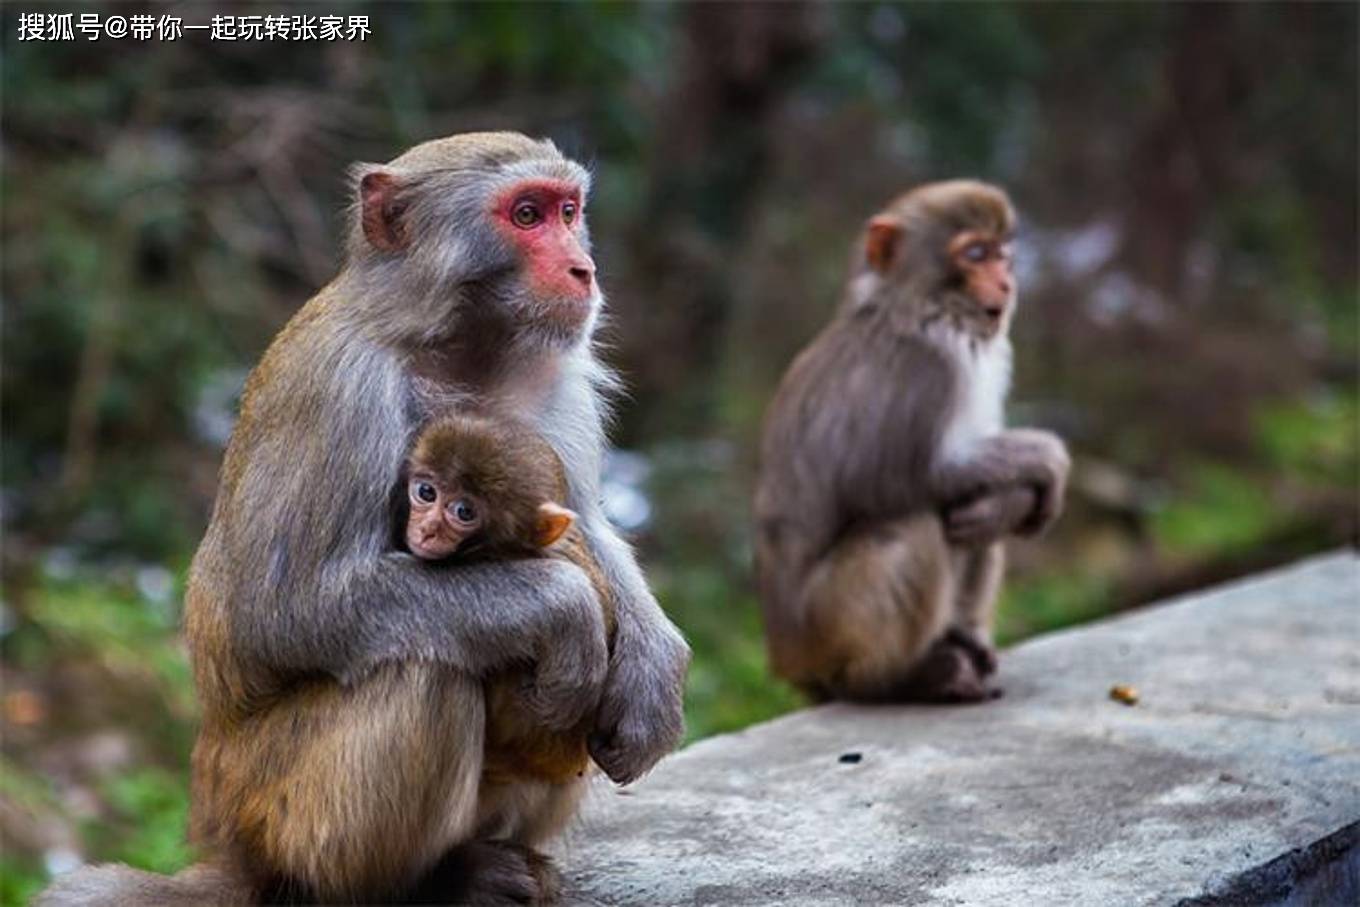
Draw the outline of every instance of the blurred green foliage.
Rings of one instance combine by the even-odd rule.
[[[1154,535],[1169,548],[1194,554],[1209,554],[1222,549],[1240,548],[1258,541],[1271,524],[1273,511],[1267,492],[1249,475],[1210,462],[1197,465],[1187,476],[1187,490],[1171,504],[1156,514],[1153,521]]]
[[[1275,472],[1291,476],[1297,481],[1316,486],[1344,485],[1360,476],[1360,454],[1357,450],[1355,430],[1360,423],[1360,394],[1353,391],[1348,393],[1322,393],[1299,402],[1270,404],[1259,409],[1254,420],[1255,430],[1268,463]]]
[[[1109,613],[1109,600],[1112,585],[1109,578],[1084,572],[1079,569],[1070,569],[1059,573],[1035,575],[1008,585],[998,605],[996,634],[998,645],[1008,645],[1035,634],[1056,630],[1104,616]]]
[[[17,42],[13,5],[1,7],[4,145],[0,179],[4,331],[0,338],[5,597],[0,627],[4,736],[0,761],[0,904],[21,904],[46,877],[45,859],[64,847],[165,872],[185,863],[186,764],[195,724],[191,677],[176,630],[184,570],[206,520],[239,384],[274,332],[335,269],[348,163],[389,158],[414,141],[471,128],[513,128],[548,136],[596,168],[591,227],[611,307],[604,351],[628,382],[615,438],[646,458],[652,518],[636,539],[656,591],[696,649],[686,700],[689,740],[777,716],[800,699],[768,675],[750,563],[748,500],[761,414],[783,369],[835,306],[851,240],[866,216],[903,187],[925,179],[970,174],[1006,183],[1021,207],[1025,302],[1017,326],[1016,420],[1058,428],[1078,456],[1070,511],[1051,538],[1012,546],[1013,575],[999,610],[998,637],[1006,643],[1329,546],[1355,542],[1360,424],[1357,246],[1357,7],[1349,4],[959,4],[335,3],[334,12],[371,16],[370,41],[335,44]],[[231,9],[183,6],[187,22]]]
[[[188,819],[187,774],[155,768],[132,772],[112,778],[103,786],[103,792],[115,815],[114,822],[103,821],[87,823],[86,839],[92,842],[91,846],[112,859],[162,873],[174,873],[189,863],[192,855],[184,834]]]
[[[59,801],[49,782],[40,776],[22,768],[9,758],[0,757],[0,796],[20,810],[30,815],[49,814],[59,808]],[[29,898],[39,890],[47,877],[39,861],[33,853],[12,852],[8,846],[0,856],[0,903],[8,907],[26,904]]]

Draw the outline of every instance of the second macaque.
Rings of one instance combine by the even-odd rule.
[[[614,608],[608,586],[576,525],[576,515],[561,504],[568,492],[562,463],[549,444],[526,426],[462,414],[433,420],[420,432],[408,460],[403,541],[413,555],[431,561],[559,556],[584,570],[594,584],[604,610],[606,633],[613,636]],[[589,764],[586,726],[558,733],[545,730],[524,701],[524,685],[518,675],[498,675],[487,686],[487,728],[483,788],[499,788],[519,782],[572,786],[586,775]],[[489,797],[492,810],[498,797]]]
[[[991,679],[998,666],[991,635],[993,609],[1004,573],[1004,537],[1041,533],[1061,512],[1070,462],[1063,441],[1045,430],[1006,428],[1003,410],[1010,383],[1011,349],[1008,333],[1018,297],[1010,247],[1017,217],[1007,195],[995,186],[959,179],[926,185],[901,196],[869,220],[860,238],[841,308],[830,323],[790,366],[767,413],[755,505],[757,569],[773,670],[817,699],[977,702],[999,694]]]

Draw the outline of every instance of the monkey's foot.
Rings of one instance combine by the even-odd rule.
[[[561,898],[562,878],[561,873],[554,861],[550,857],[526,847],[523,851],[530,871],[533,875],[538,888],[538,897],[537,904],[554,904]]]
[[[461,846],[450,852],[405,903],[454,903],[488,907],[506,905],[544,905],[555,903],[560,895],[560,873],[550,858],[527,847],[504,841],[474,841]]]
[[[946,636],[936,642],[900,689],[900,698],[904,701],[950,704],[974,703],[998,698],[1002,693],[1000,689],[990,686],[985,679],[990,671],[984,672],[978,664],[978,657],[971,646],[967,647]],[[991,670],[995,670],[995,654]]]
[[[995,647],[975,632],[964,628],[955,626],[950,628],[945,635],[945,641],[963,649],[973,661],[973,665],[981,676],[986,677],[995,673],[998,667],[998,659]]]

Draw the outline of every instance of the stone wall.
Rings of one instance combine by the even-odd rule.
[[[1003,654],[1004,699],[967,707],[819,707],[690,746],[631,789],[600,786],[580,827],[561,848],[570,904],[914,904],[1045,905],[1279,903],[1360,904],[1360,557],[1346,551],[1097,624],[1032,640]],[[1131,684],[1140,694],[1135,706],[1114,701],[1108,693],[1114,684]]]

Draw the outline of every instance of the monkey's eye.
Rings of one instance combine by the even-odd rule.
[[[416,481],[411,484],[411,495],[414,501],[426,504],[432,504],[436,502],[438,498],[438,494],[437,490],[431,483],[423,481]]]
[[[571,225],[576,218],[578,212],[576,203],[568,201],[562,204],[561,213],[563,221],[566,225]]]
[[[986,260],[989,254],[989,248],[987,244],[982,242],[973,242],[964,247],[962,251],[962,255],[965,260],[971,263],[980,263]]]
[[[452,505],[451,510],[455,518],[460,522],[466,524],[474,523],[477,519],[477,513],[476,509],[472,503],[465,499],[460,499]]]
[[[512,218],[515,225],[527,229],[535,226],[543,220],[543,216],[539,206],[528,200],[517,203],[514,207],[512,213]]]

